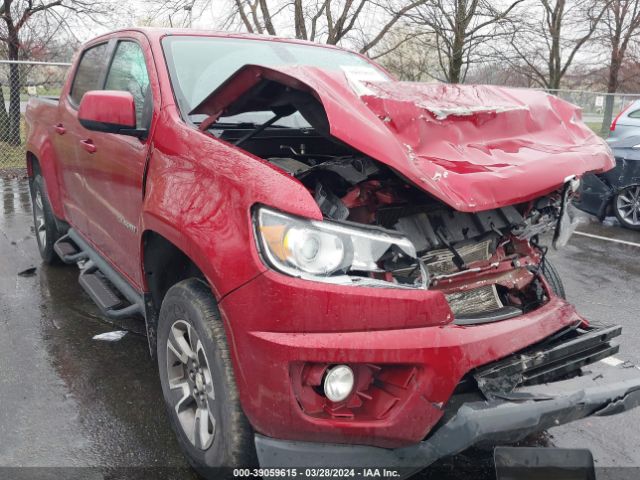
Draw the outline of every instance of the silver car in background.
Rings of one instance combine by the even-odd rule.
[[[613,121],[610,128],[610,133],[607,141],[611,143],[633,135],[640,135],[640,100],[637,100],[632,103],[623,109]]]

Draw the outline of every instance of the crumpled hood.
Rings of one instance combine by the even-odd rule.
[[[387,165],[420,188],[459,211],[471,212],[497,208],[534,199],[558,188],[571,176],[608,170],[615,165],[609,147],[581,121],[581,112],[578,107],[543,92],[492,86],[431,84],[390,81],[376,82],[361,80],[341,71],[332,71],[306,66],[285,67],[278,70],[252,65],[240,69],[191,112],[219,116],[236,101],[243,103],[242,109],[235,108],[233,112],[259,110],[261,106],[242,101],[242,96],[263,80],[271,80],[312,94],[324,106],[331,135],[367,155]]]

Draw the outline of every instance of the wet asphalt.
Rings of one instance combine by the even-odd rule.
[[[142,324],[134,321],[114,325],[105,320],[77,283],[78,269],[69,266],[49,267],[40,262],[32,225],[31,208],[27,181],[18,178],[0,178],[0,478],[33,478],[55,472],[53,478],[117,478],[118,472],[126,478],[198,478],[188,465],[177,444],[166,417],[155,363],[150,359]],[[548,253],[563,277],[568,298],[584,316],[595,322],[621,324],[623,328],[619,358],[640,364],[640,329],[638,283],[640,279],[640,248],[574,234],[567,248]],[[626,467],[640,467],[640,408],[619,416],[582,420],[530,438],[525,444],[591,449],[598,467],[625,467],[622,474],[599,474],[598,478],[636,478],[640,470]],[[439,463],[436,475],[424,471],[419,478],[464,478],[455,472],[456,466],[490,462],[490,452],[471,451]],[[640,244],[640,233],[588,222],[578,229],[583,232]],[[117,343],[92,340],[93,335],[121,329],[130,331]],[[14,470],[7,467],[42,467],[26,470]],[[18,275],[33,266],[36,271]],[[51,470],[52,466],[69,470]]]

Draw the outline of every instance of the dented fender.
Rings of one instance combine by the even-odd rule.
[[[147,188],[143,207],[141,232],[152,231],[163,236],[188,256],[204,274],[218,299],[265,271],[266,267],[259,257],[253,233],[251,209],[254,204],[287,205],[291,213],[314,219],[322,219],[319,208],[307,190],[298,182],[261,159],[251,159],[249,154],[192,128],[175,118],[159,121],[154,149],[147,174]],[[164,116],[176,114],[163,111]]]

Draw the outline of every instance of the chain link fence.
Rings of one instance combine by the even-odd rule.
[[[59,97],[69,65],[65,63],[0,60],[0,172],[5,174],[23,170],[25,166],[25,154],[24,150],[25,132],[24,114],[29,97],[35,96],[48,97]]]
[[[633,102],[640,99],[640,94],[614,93],[616,94],[578,90],[548,90],[548,92],[561,98],[582,108],[583,117],[583,121],[589,125],[593,130],[605,137],[608,135],[608,129],[613,119],[625,108]]]
[[[28,98],[32,96],[59,97],[70,64],[65,63],[0,60],[0,113],[0,173],[23,170],[25,165],[24,143],[25,135],[24,114]],[[640,99],[640,94],[613,94],[576,90],[552,90],[548,92],[583,108],[583,120],[596,132],[605,136],[612,119],[624,108],[634,101]]]

